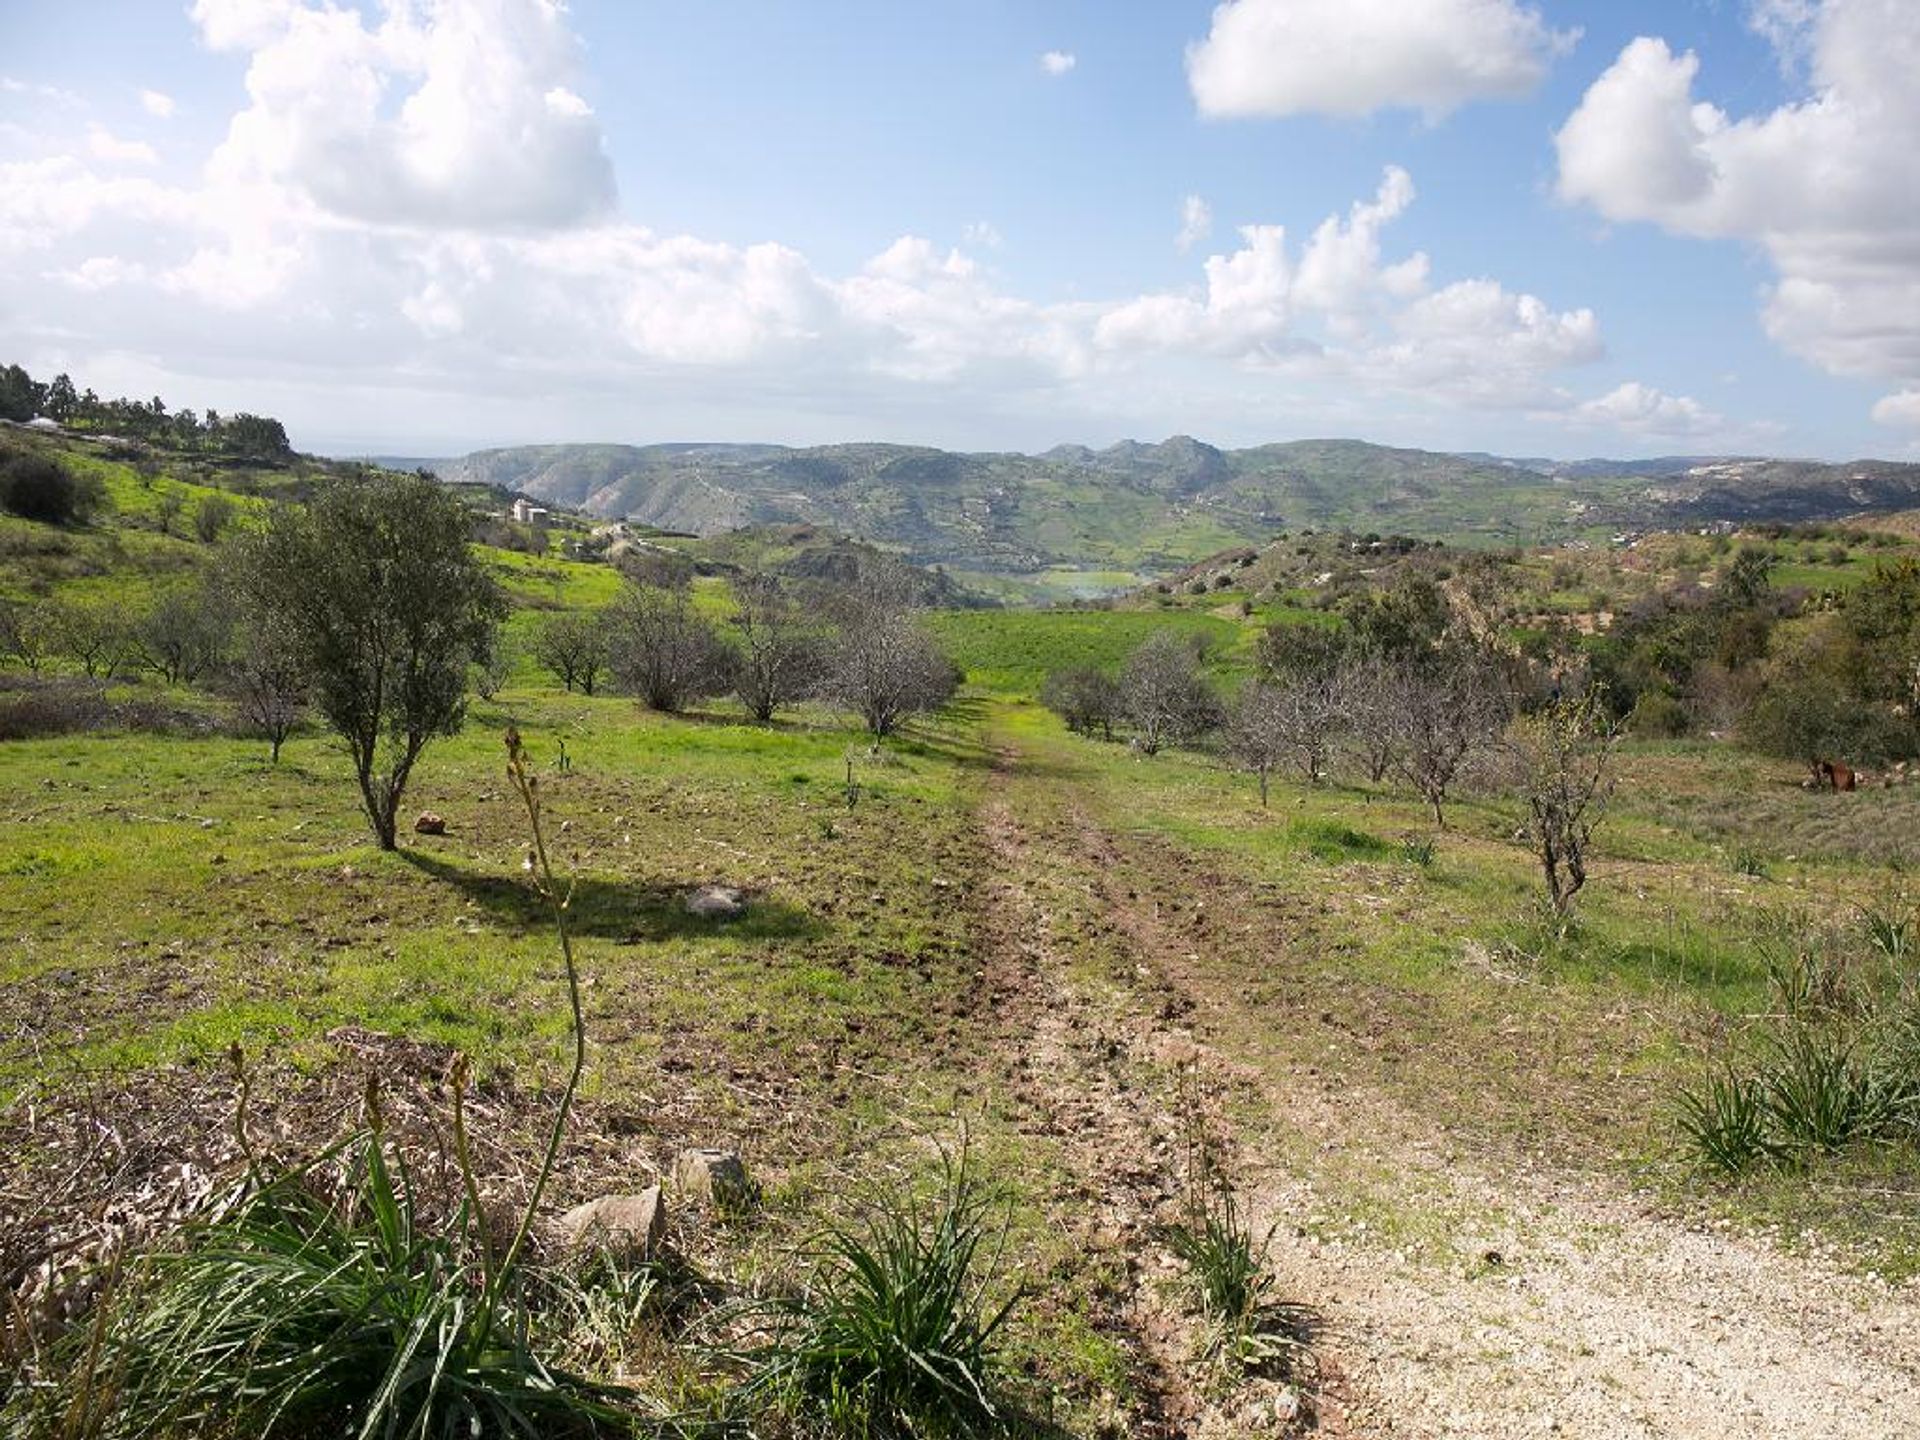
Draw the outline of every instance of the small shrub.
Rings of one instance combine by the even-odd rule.
[[[74,475],[49,457],[28,453],[0,454],[0,508],[26,519],[55,524],[86,523],[104,501],[104,488],[96,477]]]
[[[1626,722],[1628,730],[1637,737],[1652,739],[1676,738],[1687,734],[1688,719],[1684,705],[1673,697],[1654,690],[1643,694],[1635,704]]]
[[[796,1294],[766,1302],[775,1326],[773,1337],[751,1357],[756,1365],[747,1393],[772,1398],[825,1422],[839,1433],[858,1436],[972,1436],[1001,1428],[994,1396],[999,1368],[996,1338],[1020,1297],[1018,1292],[994,1307],[988,1297],[996,1285],[997,1258],[982,1253],[990,1241],[1004,1242],[1004,1220],[995,1236],[991,1202],[970,1178],[963,1158],[947,1169],[941,1195],[933,1205],[892,1200],[881,1203],[861,1227],[834,1226],[821,1239],[814,1282]]]
[[[1433,836],[1409,835],[1402,839],[1402,856],[1409,862],[1423,868],[1431,867],[1436,857],[1437,843]]]
[[[1730,867],[1735,874],[1755,879],[1766,879],[1769,873],[1767,861],[1759,851],[1748,845],[1741,845],[1736,850],[1730,860]]]

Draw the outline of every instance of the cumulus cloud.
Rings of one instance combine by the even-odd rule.
[[[1901,391],[1882,398],[1875,406],[1872,413],[1874,420],[1882,424],[1920,429],[1920,389]]]
[[[1810,89],[1806,96],[1768,112],[1739,118],[1693,96],[1700,60],[1655,38],[1636,38],[1593,85],[1557,135],[1560,194],[1613,220],[1651,222],[1677,234],[1748,241],[1764,248],[1777,274],[1764,300],[1763,320],[1770,335],[1785,348],[1836,374],[1874,377],[1920,389],[1920,149],[1912,141],[1920,131],[1920,10],[1905,0],[1827,0],[1814,4],[1767,3],[1752,13],[1781,46],[1805,45]]]
[[[176,101],[166,93],[150,89],[140,91],[141,106],[148,114],[159,119],[170,119],[176,111]]]
[[[101,125],[95,124],[87,128],[87,149],[94,158],[104,161],[122,163],[151,164],[158,158],[150,145],[143,142],[117,137]]]
[[[1077,57],[1074,53],[1060,50],[1049,50],[1040,57],[1041,69],[1050,76],[1058,77],[1066,75],[1077,66]]]
[[[1199,111],[1209,116],[1283,116],[1307,113],[1352,117],[1390,108],[1416,109],[1435,119],[1474,99],[1512,99],[1529,93],[1542,81],[1552,60],[1575,44],[1579,33],[1551,31],[1537,10],[1512,0],[1226,0],[1214,10],[1208,36],[1188,48],[1186,70]]]
[[[988,249],[998,249],[1003,245],[1004,239],[997,227],[988,221],[980,220],[968,224],[963,231],[963,242],[968,245]]]
[[[1671,395],[1633,380],[1580,405],[1577,413],[1581,419],[1602,423],[1633,434],[1683,439],[1721,432],[1726,426],[1726,419],[1691,397]]]
[[[1183,199],[1181,209],[1181,225],[1175,240],[1176,248],[1183,254],[1211,236],[1213,219],[1210,205],[1199,195],[1190,194]]]
[[[581,223],[610,213],[615,196],[612,172],[592,108],[571,87],[578,49],[558,0],[446,0],[424,7],[395,5],[371,28],[360,11],[279,0],[197,0],[190,14],[209,48],[248,52],[248,107],[235,117],[209,168],[224,184],[273,184],[293,188],[327,212],[354,220],[430,227],[541,228]]]

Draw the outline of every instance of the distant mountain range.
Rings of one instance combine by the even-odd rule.
[[[1128,441],[1099,450],[1064,445],[1041,454],[969,453],[878,443],[797,448],[735,444],[549,445],[479,451],[456,460],[423,462],[447,480],[494,484],[591,514],[707,536],[757,524],[817,524],[898,550],[916,562],[1040,591],[1096,590],[1175,568],[1230,545],[1263,540],[1282,529],[1331,528],[1400,533],[1465,543],[1534,543],[1629,528],[1679,527],[1718,521],[1805,520],[1920,506],[1920,465],[1868,460],[1838,465],[1754,457],[1679,457],[1571,462],[1390,448],[1351,440],[1305,440],[1229,451],[1180,435],[1155,445]]]

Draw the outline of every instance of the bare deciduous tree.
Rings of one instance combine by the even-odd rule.
[[[18,663],[31,672],[37,672],[47,657],[57,647],[56,612],[46,603],[0,601],[0,659]]]
[[[1469,756],[1492,745],[1509,713],[1507,691],[1494,658],[1471,640],[1453,639],[1429,654],[1395,664],[1392,692],[1397,734],[1395,767],[1431,806],[1436,826],[1445,830],[1444,801]]]
[[[192,684],[218,664],[225,654],[232,634],[229,613],[222,597],[206,584],[175,585],[159,593],[132,631],[139,660],[169,684]]]
[[[1558,696],[1534,714],[1516,720],[1509,737],[1529,807],[1528,836],[1541,865],[1552,909],[1560,916],[1567,915],[1587,879],[1587,864],[1593,833],[1611,797],[1616,732],[1598,695],[1590,690],[1581,696]]]
[[[1137,747],[1145,754],[1154,755],[1166,744],[1196,737],[1220,723],[1220,704],[1202,673],[1194,647],[1185,639],[1169,629],[1152,634],[1127,661],[1119,680],[1121,706],[1134,731]]]
[[[1370,782],[1379,785],[1394,766],[1400,731],[1397,713],[1394,666],[1377,654],[1356,651],[1343,663],[1336,678],[1337,703],[1344,720],[1343,730],[1352,753]]]
[[[624,688],[650,709],[675,714],[694,701],[724,693],[731,685],[733,656],[710,621],[693,610],[690,587],[633,584],[608,612],[609,643],[613,672]]]
[[[242,723],[270,743],[272,762],[277,765],[283,744],[299,725],[306,711],[307,684],[293,649],[257,629],[245,636],[225,679]]]
[[[1288,755],[1289,742],[1280,718],[1279,698],[1270,686],[1254,681],[1243,688],[1229,708],[1225,730],[1226,748],[1234,762],[1257,776],[1262,808],[1268,808],[1271,773]]]
[[[117,607],[96,601],[83,601],[62,605],[55,613],[53,622],[59,652],[79,663],[87,677],[109,679],[138,658],[133,630]]]
[[[870,562],[832,601],[840,626],[828,660],[827,692],[859,717],[876,739],[893,733],[907,717],[940,709],[957,689],[960,677],[954,665],[919,620],[916,578],[903,565]]]
[[[609,659],[608,625],[605,616],[596,613],[562,612],[546,617],[535,631],[532,652],[537,663],[552,674],[570,692],[576,689],[589,696],[593,695]]]
[[[765,723],[780,709],[813,696],[820,688],[824,663],[823,633],[772,574],[752,574],[737,579],[732,586],[737,608],[735,623],[740,642],[735,684],[736,694],[755,719]]]
[[[1097,729],[1105,739],[1112,740],[1114,723],[1121,718],[1120,689],[1114,677],[1090,665],[1053,672],[1046,677],[1040,695],[1042,704],[1059,716],[1072,732],[1089,736]]]

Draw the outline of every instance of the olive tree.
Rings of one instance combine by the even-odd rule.
[[[313,708],[342,741],[353,763],[364,809],[380,849],[395,849],[399,805],[415,763],[432,738],[457,732],[465,716],[468,664],[487,650],[506,607],[500,591],[468,547],[469,515],[457,496],[426,477],[381,473],[333,482],[303,508],[287,506],[239,542],[232,571],[236,599],[247,622],[282,638],[309,687]]]

